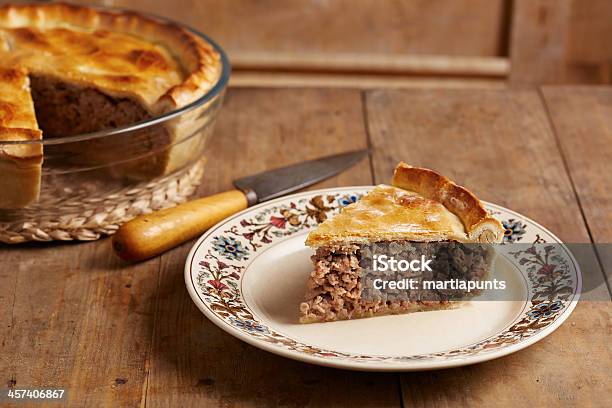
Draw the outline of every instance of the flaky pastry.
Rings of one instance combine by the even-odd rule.
[[[0,142],[41,139],[41,129],[45,139],[87,133],[127,125],[157,116],[189,104],[207,93],[219,80],[222,70],[221,57],[211,44],[184,27],[153,17],[126,11],[116,11],[65,4],[37,4],[33,5],[7,5],[0,7],[0,65],[3,70],[0,79],[2,89],[17,87],[18,92],[0,94]],[[139,140],[143,150],[157,152],[154,157],[124,165],[124,174],[140,178],[166,174],[182,166],[194,153],[195,139],[183,142],[200,124],[195,122],[202,119],[188,117],[166,125],[154,135],[143,134]],[[1,147],[0,158],[3,191],[0,208],[18,208],[33,203],[38,195],[42,162],[42,146]],[[72,156],[88,165],[105,165],[117,152],[106,149],[105,140],[79,144],[77,152],[70,151],[75,145],[66,148],[67,161]],[[14,115],[25,110],[30,112],[29,122],[17,125],[11,122]],[[126,156],[115,159],[127,163],[130,158]]]

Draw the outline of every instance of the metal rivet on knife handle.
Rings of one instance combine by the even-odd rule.
[[[258,198],[256,193],[253,189],[249,188],[244,188],[246,189],[240,190],[243,192],[247,199],[248,205],[249,207],[254,205],[258,203]]]

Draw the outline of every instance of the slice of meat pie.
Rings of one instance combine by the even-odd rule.
[[[308,235],[306,244],[317,251],[313,257],[314,269],[309,279],[305,302],[300,305],[301,323],[323,322],[449,308],[456,303],[449,301],[454,293],[436,288],[429,290],[384,290],[381,279],[373,285],[376,272],[372,276],[372,261],[375,256],[386,255],[388,260],[393,254],[398,259],[434,259],[433,274],[410,271],[395,276],[451,280],[482,280],[486,278],[492,257],[491,251],[486,244],[502,242],[504,230],[500,222],[489,214],[474,194],[432,170],[413,167],[401,162],[395,170],[391,186],[385,185],[377,186],[357,202],[346,207],[336,216],[322,223]]]
[[[41,169],[43,157],[41,144],[35,142],[41,140],[43,133],[39,130],[30,93],[30,83],[25,70],[18,68],[8,68],[0,67],[0,142],[9,141],[33,141],[34,143],[21,143],[0,145],[0,208],[13,208],[22,207],[37,199],[39,194]]]

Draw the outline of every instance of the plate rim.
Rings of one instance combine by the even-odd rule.
[[[287,195],[249,207],[218,222],[201,235],[192,246],[185,260],[184,277],[186,288],[192,300],[199,310],[214,324],[225,332],[252,346],[277,355],[299,361],[322,366],[359,371],[386,372],[398,372],[425,371],[465,366],[488,361],[503,357],[524,349],[549,336],[565,322],[573,312],[580,298],[582,287],[582,274],[579,265],[574,256],[564,243],[552,232],[534,220],[513,210],[487,201],[481,200],[485,204],[512,214],[523,220],[527,221],[548,234],[559,244],[564,247],[576,270],[577,281],[573,298],[560,316],[549,325],[538,333],[524,340],[488,353],[462,356],[458,358],[437,361],[415,360],[392,363],[381,361],[366,362],[347,359],[334,359],[322,357],[280,347],[272,343],[260,340],[243,332],[221,320],[205,306],[198,293],[192,280],[192,266],[195,255],[202,243],[221,226],[252,211],[272,205],[289,199],[320,194],[331,194],[346,191],[366,191],[372,189],[376,185],[356,185],[352,186],[333,187],[304,191]]]

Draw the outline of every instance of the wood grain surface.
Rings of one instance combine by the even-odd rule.
[[[99,0],[72,0],[78,4],[110,6],[125,8],[166,16],[194,27],[210,36],[227,50],[235,71],[245,71],[250,77],[262,75],[260,85],[271,86],[287,78],[289,85],[299,80],[305,85],[318,82],[306,74],[321,72],[328,74],[327,81],[337,78],[336,86],[360,87],[358,79],[349,77],[337,77],[338,73],[386,74],[375,79],[379,83],[406,83],[406,77],[427,82],[438,80],[443,84],[448,77],[474,85],[473,78],[503,80],[512,86],[573,83],[612,84],[612,42],[608,40],[612,34],[612,3],[608,0],[292,0]],[[271,73],[279,75],[274,81],[268,80]],[[3,4],[15,0],[0,0]]]
[[[571,8],[571,0],[514,0],[513,5],[513,20],[510,41],[510,58],[512,66],[510,77],[511,82],[519,84],[563,83],[568,75],[567,63],[567,34]]]
[[[207,33],[224,44],[232,57],[239,61],[243,53],[264,53],[272,52],[291,53],[295,55],[327,53],[332,56],[344,53],[377,53],[381,55],[407,54],[474,56],[495,56],[499,53],[503,5],[503,0],[440,0],[436,1],[418,0],[387,0],[383,2],[368,0],[337,0],[329,1],[307,0],[175,0],[171,6],[165,0],[111,0],[98,3],[147,11],[168,16],[191,25]]]
[[[581,302],[567,322],[550,336],[527,349],[497,360],[463,368],[408,374],[361,373],[314,366],[285,359],[247,345],[220,330],[200,313],[188,296],[183,279],[183,264],[191,242],[147,262],[129,265],[113,257],[108,239],[82,244],[35,244],[0,248],[0,388],[66,387],[70,406],[182,407],[421,406],[610,406],[612,357],[607,339],[612,332],[612,311],[606,286],[598,286],[597,301]],[[231,88],[211,142],[211,155],[199,196],[231,189],[231,179],[275,167],[370,145],[372,157],[339,176],[313,187],[368,184],[388,181],[393,167],[399,160],[436,169],[473,189],[480,197],[526,214],[568,242],[610,242],[610,140],[612,91],[608,88],[573,88],[556,87],[539,90],[384,90]],[[602,280],[601,260],[592,252],[595,268],[586,272],[585,279]]]
[[[547,87],[542,91],[556,132],[558,136],[561,153],[565,158],[567,167],[584,216],[587,221],[591,238],[596,243],[612,243],[612,180],[610,176],[612,169],[612,89],[608,87],[567,87],[563,88]],[[612,278],[612,250],[602,245],[599,251],[600,261],[610,282]]]
[[[402,75],[366,74],[315,72],[270,72],[255,70],[241,70],[232,72],[230,80],[230,87],[300,87],[368,89],[393,88],[472,88],[481,89],[492,88],[503,89],[507,88],[506,80],[498,78],[482,78],[421,76]]]
[[[536,90],[500,91],[412,91],[372,91],[367,94],[367,115],[371,142],[374,149],[373,168],[376,182],[385,182],[396,162],[402,159],[412,164],[436,169],[460,183],[469,186],[480,198],[501,204],[520,212],[544,225],[567,243],[590,242],[588,231],[578,203],[543,102]],[[605,394],[604,406],[611,401],[609,378],[612,359],[606,335],[610,330],[612,308],[609,302],[581,302],[566,323],[547,339],[519,353],[474,367],[443,370],[429,374],[402,374],[402,388],[405,405],[438,406],[521,406],[589,405]],[[597,286],[597,300],[609,299],[601,269],[583,272],[585,286]],[[590,144],[588,137],[581,142]],[[589,264],[597,266],[597,262],[592,260]],[[602,160],[600,164],[610,166]]]
[[[70,403],[75,406],[133,406],[139,401],[146,376],[147,357],[152,340],[152,319],[156,296],[156,277],[159,272],[160,258],[136,265],[125,266],[110,251],[108,239],[88,244],[32,244],[18,248],[1,248],[0,286],[2,291],[1,307],[7,316],[0,331],[2,387],[45,387],[66,389]]]
[[[569,62],[587,66],[591,70],[593,77],[599,77],[599,83],[612,84],[612,41],[608,41],[612,36],[612,3],[608,0],[594,0],[584,1],[574,0],[569,24],[568,41],[567,42]]]
[[[612,71],[610,62],[612,58],[612,47],[607,39],[612,35],[612,25],[609,20],[612,15],[612,3],[606,0],[514,0],[513,4],[510,40],[510,54],[511,72],[509,79],[512,84],[562,84],[573,83],[610,84],[612,80]]]

